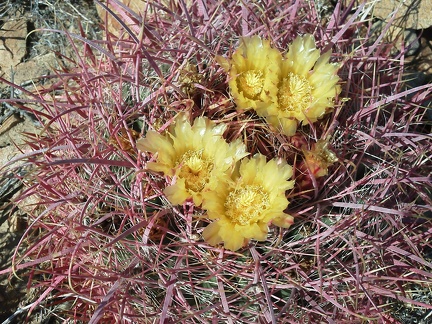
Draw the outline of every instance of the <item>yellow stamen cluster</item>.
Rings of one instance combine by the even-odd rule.
[[[244,96],[249,99],[256,100],[259,94],[261,93],[264,86],[264,81],[263,72],[258,70],[251,70],[243,72],[239,77],[238,80],[238,88],[243,90]]]
[[[209,183],[214,164],[210,159],[203,156],[203,149],[196,151],[188,151],[181,156],[175,167],[179,169],[178,177],[185,179],[185,188],[193,192],[199,192],[203,190],[208,183]]]
[[[262,216],[270,202],[268,193],[265,192],[261,186],[254,185],[250,185],[242,188],[231,191],[228,195],[224,205],[226,210],[226,216],[233,222],[240,225],[247,225],[256,220],[262,218]]]
[[[289,75],[281,81],[279,90],[278,95],[278,105],[281,110],[286,112],[299,110],[304,112],[311,104],[313,99],[312,94],[312,88],[307,79],[301,76],[297,75],[293,73],[289,73]]]

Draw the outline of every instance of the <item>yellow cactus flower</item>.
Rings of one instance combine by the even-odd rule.
[[[165,136],[154,131],[148,131],[146,137],[137,141],[137,148],[143,151],[147,151],[156,154],[156,162],[147,162],[147,169],[162,173],[170,178],[172,183],[163,191],[172,204],[181,204],[191,197],[196,206],[201,205],[203,192],[214,189],[219,182],[220,178],[230,174],[234,168],[236,162],[248,154],[245,146],[240,140],[228,144],[222,136],[226,128],[225,124],[217,124],[204,117],[197,117],[192,126],[184,115],[180,115],[176,118],[175,123]]]
[[[259,115],[266,117],[267,121],[288,136],[293,136],[300,121],[303,125],[315,122],[327,112],[333,108],[334,103],[334,99],[340,92],[340,88],[337,84],[340,78],[336,74],[339,66],[336,64],[329,63],[331,52],[320,55],[320,51],[316,47],[314,37],[309,34],[297,37],[291,45],[281,65],[281,71],[276,104],[256,110]]]
[[[292,176],[292,167],[284,163],[278,164],[274,159],[267,162],[265,156],[258,154],[251,158],[246,158],[241,161],[239,167],[234,171],[230,181],[221,183],[214,191],[209,191],[203,194],[203,208],[207,210],[207,217],[215,221],[204,229],[203,234],[204,240],[213,246],[223,242],[226,249],[236,251],[252,238],[261,241],[266,239],[270,221],[279,226],[288,228],[293,222],[293,217],[283,212],[289,203],[285,191],[294,187],[294,181],[288,181]]]
[[[245,37],[241,39],[241,46],[234,52],[231,61],[218,56],[217,60],[229,75],[229,87],[238,109],[256,109],[261,107],[265,107],[276,100],[277,96],[277,86],[279,81],[280,67],[282,56],[278,50],[271,47],[269,40],[263,40],[257,35],[252,37]]]

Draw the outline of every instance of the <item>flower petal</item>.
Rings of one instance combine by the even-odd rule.
[[[206,227],[203,232],[202,235],[205,241],[211,245],[215,246],[223,241],[219,234],[220,228],[218,222],[213,222]]]
[[[172,185],[168,186],[164,189],[164,193],[167,197],[170,202],[175,205],[184,204],[182,203],[192,196],[191,195],[185,188],[185,183],[184,179],[178,179],[176,183]]]
[[[277,226],[284,228],[288,228],[294,223],[294,219],[291,215],[285,214],[283,216],[277,217],[273,219],[272,223]]]

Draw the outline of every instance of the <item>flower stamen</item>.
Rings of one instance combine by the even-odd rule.
[[[293,73],[289,73],[287,77],[282,80],[281,85],[279,89],[278,98],[279,108],[284,111],[305,111],[311,104],[313,99],[312,94],[312,88],[307,79],[302,76]]]
[[[245,97],[251,99],[256,100],[262,90],[264,86],[264,79],[263,72],[259,70],[249,70],[244,72],[239,76],[238,81],[238,87],[241,92],[242,90]]]
[[[252,223],[255,223],[261,220],[262,216],[270,202],[268,193],[265,192],[261,186],[255,185],[249,185],[235,190],[229,193],[225,203],[226,215],[231,221],[239,225],[248,225]]]
[[[186,189],[196,192],[199,192],[203,190],[205,186],[209,181],[211,173],[213,169],[214,164],[208,159],[203,156],[203,150],[195,151],[189,150],[181,156],[176,165],[178,168],[180,166],[179,177],[185,179],[185,185]]]

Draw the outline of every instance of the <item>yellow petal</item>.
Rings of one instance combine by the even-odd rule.
[[[150,170],[157,172],[162,172],[166,175],[172,176],[174,175],[174,171],[169,165],[158,162],[148,162],[146,165],[147,169]]]
[[[191,197],[191,194],[186,190],[185,186],[184,179],[179,179],[174,185],[168,186],[164,189],[164,193],[167,197],[170,202],[175,205],[181,204],[189,198]]]
[[[231,65],[229,60],[228,59],[218,55],[215,58],[217,63],[226,71],[224,72],[229,72]]]
[[[274,218],[272,222],[275,225],[284,228],[288,228],[294,223],[294,219],[291,215],[285,214],[284,215]]]
[[[171,160],[170,157],[174,155],[174,150],[171,141],[165,137],[158,133],[154,131],[148,131],[145,138],[139,139],[136,144],[138,149],[142,151],[147,151],[152,153],[163,152],[159,156],[167,162]]]
[[[202,235],[205,241],[211,245],[214,246],[222,242],[222,238],[219,235],[220,227],[218,223],[217,222],[213,222],[206,227],[203,232]]]
[[[225,224],[224,226],[220,228],[219,233],[219,235],[224,243],[224,247],[229,250],[234,251],[235,251],[243,247],[245,243],[245,238],[242,234],[242,233],[236,231],[233,225],[229,224]]]
[[[203,209],[207,210],[207,217],[214,220],[224,218],[225,210],[225,198],[228,194],[228,187],[224,181],[215,190],[207,191],[203,193],[203,201],[202,205]]]
[[[235,228],[236,232],[241,233],[241,235],[245,238],[250,239],[254,239],[258,241],[264,241],[267,237],[268,232],[268,228],[267,224],[264,224],[264,226],[259,226],[258,223],[255,223],[249,226],[242,226],[236,225]]]
[[[284,74],[291,72],[301,76],[306,77],[309,72],[320,57],[320,51],[316,48],[315,41],[313,35],[307,34],[302,37],[301,36],[297,37],[289,47],[289,51],[286,55],[284,63],[285,65],[283,72]]]

